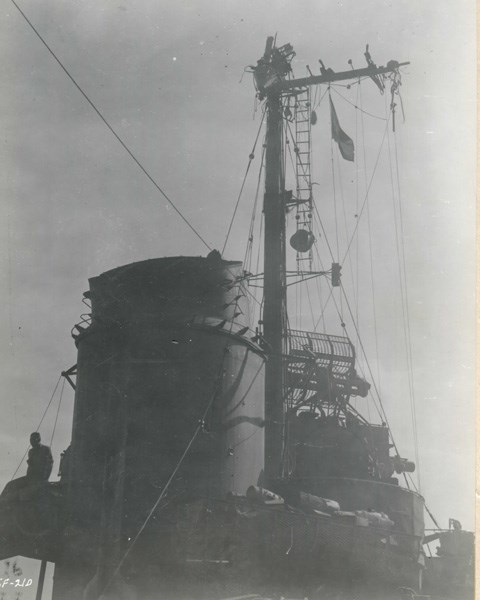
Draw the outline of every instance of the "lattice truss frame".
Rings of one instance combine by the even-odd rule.
[[[364,397],[368,394],[369,384],[358,376],[355,369],[355,348],[347,337],[297,330],[289,330],[287,338],[286,373],[287,388],[286,399],[288,404],[292,407],[299,407],[310,403],[322,408],[338,407],[339,403],[346,405],[351,395]]]

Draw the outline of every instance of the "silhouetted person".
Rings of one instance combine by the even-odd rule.
[[[27,471],[27,478],[31,480],[40,481],[47,481],[51,473],[53,464],[53,460],[50,448],[47,446],[41,444],[41,438],[39,432],[33,432],[30,437],[30,443],[32,447],[28,453],[28,458],[27,462],[28,466]]]

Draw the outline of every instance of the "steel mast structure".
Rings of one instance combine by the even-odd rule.
[[[367,47],[365,54],[368,67],[336,73],[321,63],[321,73],[302,78],[292,79],[291,59],[296,55],[290,43],[277,48],[273,37],[268,37],[264,55],[252,69],[259,99],[266,99],[266,151],[264,209],[265,228],[264,251],[264,290],[263,335],[268,354],[265,372],[265,477],[267,485],[282,477],[284,447],[284,398],[286,386],[286,376],[285,361],[287,333],[286,290],[286,234],[285,219],[287,202],[291,202],[291,195],[285,189],[283,142],[284,99],[300,93],[310,86],[360,78],[369,76],[383,92],[384,84],[381,75],[395,72],[409,62],[389,61],[386,66],[377,67],[372,60]]]

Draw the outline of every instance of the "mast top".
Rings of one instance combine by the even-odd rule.
[[[295,55],[292,45],[288,43],[280,47],[275,47],[273,37],[268,37],[263,57],[258,60],[256,66],[252,66],[256,88],[260,99],[273,95],[277,95],[286,91],[307,86],[359,78],[368,76],[372,79],[383,93],[383,81],[377,76],[398,71],[400,67],[410,64],[409,62],[399,62],[391,59],[385,66],[376,66],[370,55],[368,45],[364,54],[367,61],[367,67],[360,69],[352,69],[348,71],[336,72],[330,68],[326,68],[321,60],[319,61],[321,66],[319,75],[313,75],[308,67],[310,75],[302,78],[294,79],[287,77],[292,73],[291,62]]]

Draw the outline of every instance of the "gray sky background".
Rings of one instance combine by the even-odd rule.
[[[450,516],[459,518],[468,529],[474,522],[474,401],[475,121],[475,8],[473,0],[319,1],[178,0],[42,1],[22,0],[20,5],[67,68],[159,184],[212,246],[221,248],[259,122],[259,113],[254,117],[254,90],[250,75],[241,72],[262,55],[266,37],[277,32],[279,44],[291,42],[297,53],[293,70],[302,77],[307,63],[317,72],[319,58],[336,70],[347,70],[349,57],[360,68],[366,42],[379,65],[392,58],[412,64],[403,70],[402,94],[407,121],[397,114],[397,143],[405,242],[422,489],[430,508],[445,527]],[[2,3],[0,25],[2,90],[0,94],[1,157],[0,242],[0,373],[2,385],[0,432],[0,481],[8,481],[25,451],[29,433],[36,428],[61,371],[77,361],[70,330],[86,307],[80,301],[88,278],[119,265],[160,255],[205,254],[205,249],[161,197],[90,108],[13,6],[6,0]],[[385,145],[370,192],[370,221],[375,272],[378,343],[377,357],[372,322],[366,219],[359,225],[361,278],[359,301],[360,329],[382,391],[383,400],[403,456],[414,457],[392,213],[391,177]],[[314,133],[314,177],[317,207],[329,224],[332,201],[328,107],[323,101]],[[227,258],[243,258],[259,156],[258,152],[227,250]],[[343,181],[345,227],[351,231],[355,210],[355,172],[362,169],[363,149],[357,145],[357,164],[338,163]],[[69,440],[74,392],[65,387],[53,449],[56,461]],[[366,170],[371,174],[386,123],[364,115]],[[371,82],[362,83],[363,108],[384,117],[385,102]],[[333,94],[341,125],[352,136],[360,124],[354,108]],[[50,441],[58,395],[40,430],[46,442]],[[337,88],[349,101],[355,101],[355,89]],[[340,333],[333,312],[331,332]],[[346,287],[352,276],[344,269]],[[393,152],[392,130],[387,136]]]

